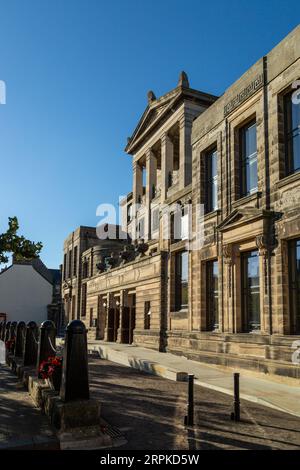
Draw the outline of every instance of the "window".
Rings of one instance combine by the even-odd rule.
[[[300,104],[293,103],[292,98],[292,93],[290,93],[284,97],[285,132],[285,140],[286,162],[286,175],[291,174],[296,172],[300,170]]]
[[[76,276],[77,274],[77,260],[78,252],[78,248],[77,245],[74,249],[73,262],[73,276]]]
[[[68,260],[68,277],[71,278],[72,276],[72,250],[69,250],[68,257],[69,257]]]
[[[74,296],[76,295],[72,296],[72,320],[76,319],[75,318],[76,304],[76,296]]]
[[[150,301],[146,301],[144,304],[144,329],[150,329],[151,323],[151,305]]]
[[[82,307],[81,316],[84,317],[86,316],[86,311],[87,293],[87,286],[88,285],[84,284],[82,286]]]
[[[240,129],[240,147],[241,169],[241,191],[240,196],[242,197],[250,194],[257,191],[258,180],[257,171],[257,146],[256,123],[257,122],[254,121]]]
[[[63,272],[63,279],[65,280],[67,277],[66,268],[67,270],[67,254],[64,254]]]
[[[260,330],[260,289],[259,266],[259,256],[258,251],[252,251],[250,252],[242,253],[241,262],[242,260],[242,288],[243,300],[242,304],[243,312],[243,331],[248,332]]]
[[[205,164],[206,172],[206,202],[205,200],[206,213],[208,213],[217,210],[218,206],[218,181],[217,172],[218,154],[216,148],[206,154],[206,166]]]
[[[93,327],[94,325],[93,312],[93,308],[90,308],[90,327]]]
[[[138,230],[139,238],[144,238],[145,234],[145,229],[144,218],[141,218],[139,221],[138,226]]]
[[[175,209],[177,210],[171,214],[171,243],[175,243],[179,241],[189,239],[190,210],[190,206],[186,206],[179,209]]]
[[[129,205],[128,203],[127,210],[127,223],[131,222],[131,221],[133,217],[132,211],[133,207],[131,202]]]
[[[300,239],[289,241],[289,272],[290,310],[291,315],[290,317],[291,323],[290,334],[300,334]]]
[[[218,306],[218,260],[214,260],[206,263],[206,281],[206,299],[207,321],[207,330],[211,331],[218,329],[219,325]]]
[[[188,251],[182,251],[175,254],[175,310],[177,311],[187,309],[188,305]]]
[[[152,232],[154,232],[158,230],[159,228],[159,208],[156,208],[152,210]]]

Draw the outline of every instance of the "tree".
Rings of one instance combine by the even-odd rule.
[[[0,234],[0,263],[7,263],[9,259],[7,255],[9,253],[13,253],[17,259],[28,259],[37,258],[43,246],[41,242],[36,243],[26,239],[24,236],[16,235],[19,228],[19,225],[17,217],[8,217],[8,230],[4,233]]]

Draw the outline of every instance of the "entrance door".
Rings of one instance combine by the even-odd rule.
[[[107,337],[109,342],[116,342],[117,340],[120,316],[120,312],[119,308],[113,307],[115,308],[109,308],[108,313],[108,324],[107,329],[108,327]]]
[[[242,276],[243,300],[243,331],[248,332],[260,330],[260,288],[259,265],[259,256],[258,251],[250,251],[242,254],[242,269],[243,267]]]
[[[129,310],[129,336],[128,340],[129,344],[132,344],[133,340],[133,334],[135,327],[135,320],[136,312],[135,301],[136,297],[134,293],[133,295],[132,293],[131,306]]]

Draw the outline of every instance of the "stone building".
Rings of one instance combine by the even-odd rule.
[[[63,294],[68,318],[82,317],[90,330],[90,336],[105,340],[136,344],[184,355],[202,361],[298,377],[300,373],[299,365],[292,362],[293,347],[300,338],[300,95],[300,27],[296,27],[278,46],[255,64],[219,98],[190,88],[187,76],[182,71],[176,88],[158,99],[149,91],[147,106],[125,149],[133,158],[133,190],[122,202],[124,220],[122,226],[129,234],[129,240],[98,240],[95,229],[81,227],[65,241],[64,282]],[[72,280],[70,275],[75,246],[79,246],[76,252],[76,275]],[[105,242],[111,247],[99,256]],[[90,266],[83,277],[82,270],[86,262]],[[69,303],[74,296],[74,309]]]

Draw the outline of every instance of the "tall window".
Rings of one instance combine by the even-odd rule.
[[[242,253],[242,290],[243,300],[242,304],[243,314],[243,331],[248,332],[260,330],[260,288],[259,265],[259,256],[258,251],[252,251],[250,252]]]
[[[84,317],[86,316],[86,312],[87,296],[87,284],[83,284],[82,287],[82,300],[81,298],[82,307],[81,316]]]
[[[246,125],[240,130],[241,172],[241,196],[245,196],[257,191],[258,182],[257,167],[257,143],[256,122],[252,121],[251,123]]]
[[[74,249],[73,260],[73,276],[76,276],[77,274],[77,260],[78,252],[78,248],[77,245]]]
[[[67,255],[65,252],[64,256],[63,271],[63,279],[65,280],[67,277],[67,271],[66,273],[67,267]]]
[[[188,251],[182,251],[175,254],[175,307],[176,311],[182,310],[188,307]]]
[[[218,294],[219,296],[218,287],[218,260],[208,261],[206,266],[207,270],[206,271],[207,275],[206,292],[206,299],[207,321],[207,328],[209,331],[218,329],[219,325],[218,306]]]
[[[300,170],[300,104],[293,103],[292,98],[292,93],[285,96],[284,104],[285,118],[285,136],[286,158],[286,173],[291,174]]]
[[[72,250],[69,250],[68,255],[68,277],[71,278],[72,276]]]
[[[205,205],[206,209],[206,213],[217,210],[218,205],[217,194],[218,190],[217,171],[217,165],[218,157],[217,148],[207,153],[206,158],[206,183],[207,181],[206,190],[206,203]]]
[[[151,325],[151,305],[150,301],[146,301],[144,304],[144,328],[146,329],[150,329]]]
[[[290,300],[291,322],[291,328],[290,330],[291,334],[300,334],[300,239],[289,241],[289,286],[290,294],[289,296]]]

